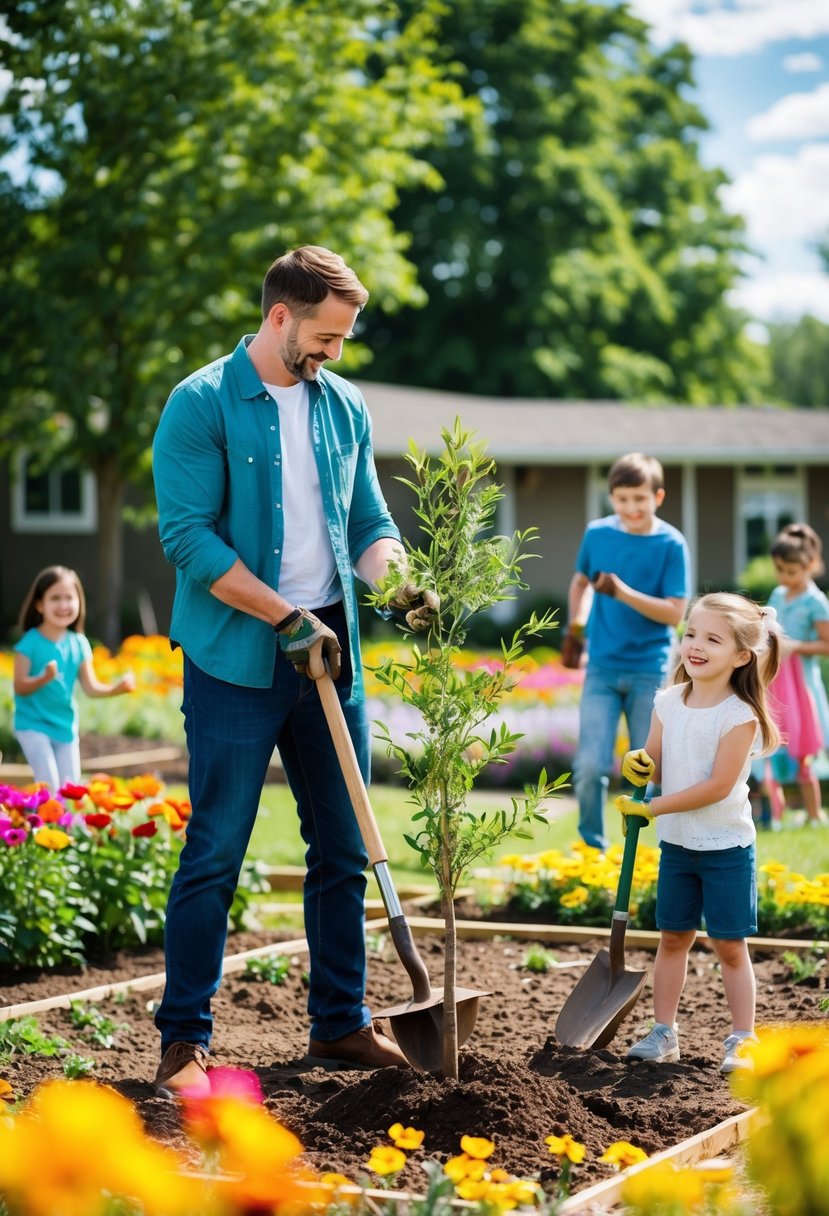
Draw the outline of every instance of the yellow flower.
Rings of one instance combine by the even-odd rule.
[[[394,1147],[386,1145],[380,1145],[372,1149],[367,1165],[368,1169],[380,1176],[386,1176],[398,1173],[405,1165],[407,1159],[405,1153]]]
[[[620,1170],[647,1159],[648,1155],[641,1149],[625,1141],[617,1141],[610,1145],[597,1160],[603,1163],[611,1165]]]
[[[567,908],[576,908],[582,906],[586,903],[589,893],[586,887],[579,885],[568,892],[561,896],[560,901],[561,906]]]
[[[91,1081],[67,1081],[62,1079],[41,1084],[18,1116],[0,1124],[0,1192],[11,1199],[11,1210],[25,1211],[26,1216],[98,1216],[109,1202],[105,1195],[130,1196],[147,1216],[182,1216],[195,1211],[207,1214],[212,1210],[201,1182],[181,1174],[183,1162],[172,1152],[148,1138],[134,1105],[113,1090]]]
[[[456,1185],[466,1179],[482,1179],[486,1169],[484,1160],[474,1159],[465,1153],[464,1154],[451,1158],[446,1162],[443,1168],[444,1172]]]
[[[13,1087],[7,1080],[0,1078],[0,1100],[15,1102],[15,1097]]]
[[[546,1137],[544,1142],[548,1147],[551,1154],[560,1157],[565,1157],[574,1164],[579,1164],[584,1160],[586,1153],[586,1147],[573,1139],[570,1135],[565,1133],[562,1137],[553,1135]]]
[[[493,1141],[480,1137],[475,1137],[464,1135],[461,1139],[461,1149],[470,1157],[481,1160],[485,1160],[490,1157],[494,1150],[495,1146]]]
[[[398,1149],[405,1150],[416,1150],[423,1144],[425,1133],[410,1127],[403,1127],[402,1123],[397,1122],[388,1129],[388,1135]]]
[[[649,1212],[665,1210],[680,1212],[689,1212],[702,1203],[704,1196],[703,1180],[692,1170],[679,1170],[667,1163],[661,1163],[633,1174],[625,1180],[622,1190],[622,1203],[635,1210]]]
[[[41,828],[34,833],[33,838],[34,842],[40,846],[55,851],[64,849],[71,843],[71,839],[69,835],[60,829],[52,828]]]
[[[492,1185],[488,1179],[473,1179],[467,1178],[459,1183],[456,1187],[456,1192],[459,1198],[473,1202],[478,1202],[489,1198]]]
[[[759,867],[760,872],[764,873],[770,876],[778,876],[788,872],[789,866],[775,861],[769,861]]]

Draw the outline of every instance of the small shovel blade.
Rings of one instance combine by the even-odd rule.
[[[414,1067],[427,1072],[440,1072],[443,1062],[443,1014],[444,1010],[443,989],[434,989],[428,999],[420,1002],[412,1000],[377,1013],[377,1018],[388,1018],[395,1039],[406,1058]],[[472,1034],[477,1020],[480,997],[490,995],[486,992],[456,987],[457,1044],[461,1047]]]
[[[602,1048],[611,1042],[622,1022],[638,1000],[646,981],[647,971],[624,968],[613,973],[609,951],[603,948],[597,954],[567,999],[559,1014],[554,1031],[556,1039],[564,1045],[580,1048]]]

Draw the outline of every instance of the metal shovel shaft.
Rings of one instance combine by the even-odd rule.
[[[555,1035],[559,1042],[572,1047],[602,1048],[612,1040],[619,1026],[638,1000],[646,980],[647,971],[625,968],[624,945],[629,913],[628,912],[637,845],[640,828],[647,822],[643,817],[632,816],[627,818],[627,831],[612,921],[609,948],[600,950],[563,1005],[556,1022]],[[634,800],[644,800],[646,786],[635,791]]]

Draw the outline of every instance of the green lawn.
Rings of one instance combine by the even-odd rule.
[[[303,846],[298,829],[294,803],[286,785],[266,785],[251,845],[251,855],[271,865],[303,865]],[[411,817],[414,808],[407,800],[407,791],[394,787],[377,785],[370,789],[371,802],[387,852],[392,875],[397,883],[430,881],[432,877],[420,868],[417,856],[404,840],[404,832],[412,832]],[[829,825],[817,830],[789,827],[778,833],[759,831],[757,841],[758,865],[774,859],[809,877],[829,870]],[[496,851],[496,858],[511,853],[533,853],[557,847],[569,853],[570,845],[578,840],[576,802],[569,792],[545,806],[552,813],[548,823],[535,825],[532,841],[506,839]],[[509,806],[509,796],[483,791],[470,795],[469,807],[476,810]],[[606,821],[611,841],[621,841],[620,817],[611,804],[607,812]],[[655,843],[653,828],[646,828],[640,838],[643,843]],[[180,789],[171,793],[186,797],[186,791]]]

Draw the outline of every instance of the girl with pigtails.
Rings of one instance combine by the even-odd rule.
[[[687,971],[688,954],[704,916],[706,932],[719,959],[732,1026],[725,1040],[721,1072],[728,1073],[749,1063],[741,1044],[754,1036],[755,980],[746,939],[757,932],[757,897],[755,839],[748,784],[752,757],[774,751],[780,738],[767,702],[767,691],[780,666],[781,646],[775,612],[738,595],[717,593],[700,596],[690,607],[672,686],[657,693],[646,748],[626,753],[621,773],[636,786],[653,782],[661,791],[644,804],[622,795],[615,803],[623,816],[638,815],[654,820],[661,853],[657,890],[656,922],[661,935],[653,973],[654,1028],[628,1051],[628,1060],[675,1061],[680,1057],[677,1013]]]

